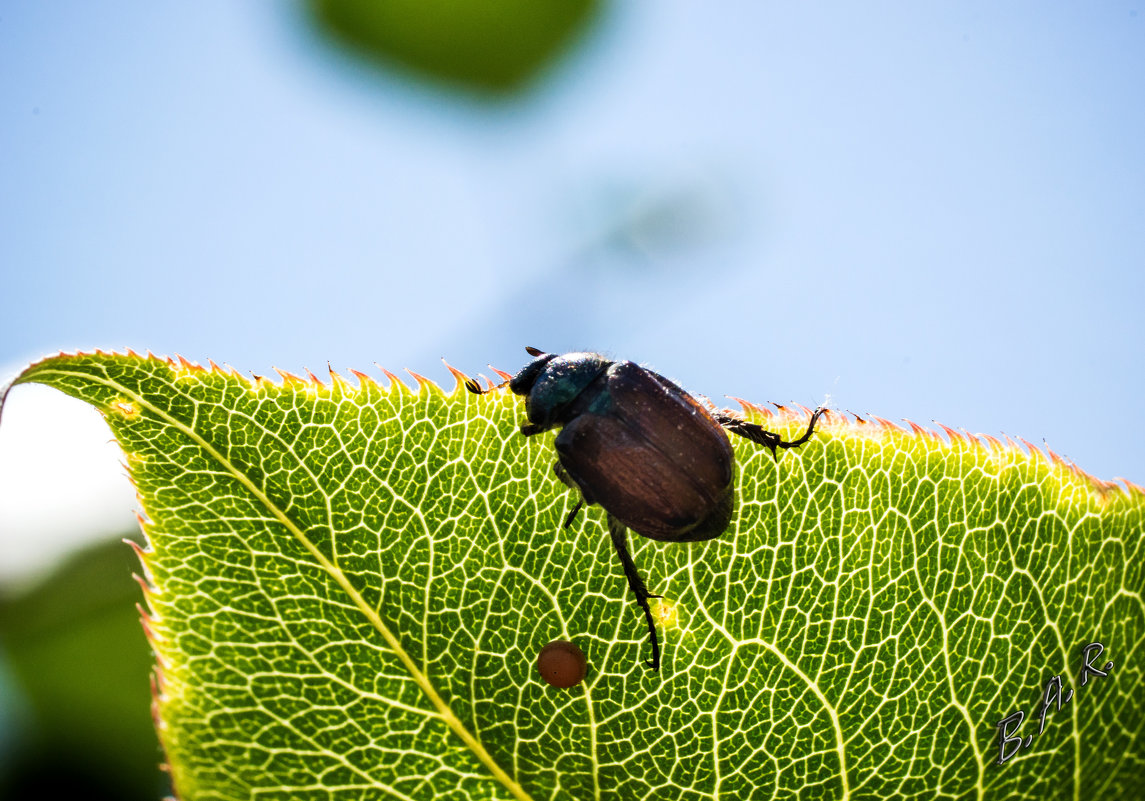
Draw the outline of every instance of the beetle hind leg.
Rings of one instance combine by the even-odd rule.
[[[615,549],[621,561],[629,586],[644,614],[648,626],[653,658],[645,663],[651,670],[660,670],[660,649],[654,620],[647,599],[663,597],[649,592],[638,572],[627,546],[627,529],[623,524],[609,513],[608,518],[609,532]]]
[[[812,413],[807,430],[802,436],[795,440],[787,442],[783,441],[778,434],[768,431],[758,424],[752,423],[724,412],[714,412],[713,416],[717,423],[726,429],[751,441],[769,448],[777,460],[777,448],[789,449],[797,447],[807,442],[812,435],[819,417],[824,413],[825,409],[819,408]]]

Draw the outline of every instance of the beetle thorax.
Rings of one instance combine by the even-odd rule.
[[[545,355],[526,367],[511,381],[511,388],[515,393],[526,395],[526,414],[530,422],[545,429],[564,424],[568,421],[570,412],[582,394],[586,392],[609,367],[613,362],[600,354],[590,353],[571,353],[555,357]]]

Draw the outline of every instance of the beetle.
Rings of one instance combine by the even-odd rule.
[[[660,644],[648,599],[662,597],[650,593],[639,574],[627,546],[627,529],[655,541],[690,542],[714,539],[726,530],[734,510],[734,455],[726,430],[770,449],[776,459],[778,450],[798,447],[810,439],[823,409],[813,411],[806,433],[794,441],[784,442],[779,435],[729,413],[708,409],[673,381],[630,361],[614,361],[598,353],[577,352],[558,355],[527,347],[533,360],[506,382],[513,393],[525,397],[526,420],[519,428],[525,437],[560,427],[555,440],[557,477],[581,496],[562,524],[568,528],[584,505],[599,504],[606,512],[609,532],[630,588],[648,624],[652,658],[644,663],[655,671],[660,667]],[[475,380],[468,379],[465,387],[475,394],[488,393]]]

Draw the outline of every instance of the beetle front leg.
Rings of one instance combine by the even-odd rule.
[[[609,513],[608,518],[608,526],[613,545],[620,559],[630,588],[643,612],[647,622],[652,649],[652,660],[644,662],[646,666],[653,670],[660,670],[660,650],[657,633],[648,601],[649,598],[661,598],[662,596],[650,593],[640,577],[627,547],[627,529],[623,524]]]
[[[778,434],[768,431],[758,424],[752,423],[724,412],[714,412],[713,416],[716,421],[727,430],[744,437],[771,450],[773,457],[777,459],[776,448],[787,449],[797,447],[807,442],[813,433],[816,424],[820,416],[824,413],[825,409],[819,408],[813,412],[806,432],[799,439],[788,442],[783,442]]]

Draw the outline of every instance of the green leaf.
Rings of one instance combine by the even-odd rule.
[[[400,65],[417,74],[486,94],[507,96],[522,89],[563,51],[569,48],[600,13],[598,0],[375,0],[309,0],[309,12],[322,31],[361,54],[388,66]]]
[[[152,659],[140,634],[136,609],[139,588],[130,578],[138,563],[119,538],[79,550],[45,578],[17,594],[0,593],[0,799],[49,797],[63,785],[85,788],[85,799],[155,799],[163,794],[165,781],[155,768],[161,757],[148,710],[148,679]],[[26,714],[5,720],[5,707],[11,708],[13,699],[26,702]],[[2,531],[1,536],[12,536],[18,532]],[[4,697],[13,686],[19,692]]]
[[[160,733],[177,791],[184,799],[311,798],[487,799],[934,798],[1129,798],[1141,794],[1145,766],[1142,673],[1145,493],[1095,480],[1059,460],[986,439],[831,418],[807,445],[779,457],[737,440],[739,507],[729,531],[714,541],[683,545],[632,538],[633,554],[650,588],[666,597],[657,609],[665,645],[662,671],[646,671],[647,635],[595,506],[567,531],[560,526],[574,499],[552,474],[552,436],[520,437],[521,400],[502,390],[478,397],[418,379],[416,391],[399,382],[283,379],[280,384],[174,361],[102,353],[52,358],[30,367],[16,381],[52,385],[101,409],[122,446],[146,516],[149,629],[158,664]],[[569,691],[551,688],[534,673],[536,652],[553,638],[576,641],[590,661],[587,680]],[[999,721],[1020,710],[1026,716],[1015,737],[1031,745],[999,765]],[[788,436],[807,423],[803,415],[780,413],[761,421]],[[1060,675],[1063,705],[1050,704],[1039,734],[1044,691]],[[1082,648],[1096,641],[1105,649],[1088,662],[1108,676],[1086,675]]]

